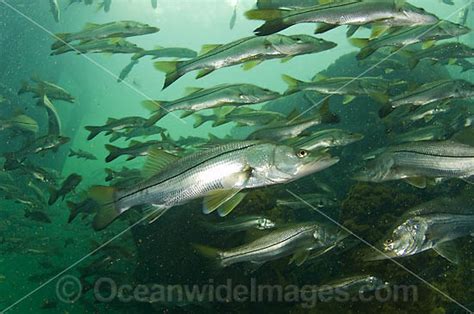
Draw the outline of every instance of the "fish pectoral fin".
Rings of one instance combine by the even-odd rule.
[[[462,180],[469,184],[474,184],[474,175],[471,176],[462,178]]]
[[[308,258],[310,254],[310,251],[308,250],[302,250],[295,252],[291,259],[290,258],[289,264],[295,263],[296,266],[301,266]]]
[[[227,190],[218,190],[210,192],[203,200],[203,213],[208,214],[214,212],[216,209],[221,217],[225,216],[229,214],[242,200],[246,195],[246,193],[240,193],[241,189],[231,189]]]
[[[454,264],[459,264],[460,260],[459,252],[460,252],[459,248],[458,247],[454,241],[451,241],[447,242],[441,243],[433,247],[433,251],[434,250],[441,256],[446,259],[450,262]]]
[[[264,263],[265,262],[261,262],[251,261],[246,267],[245,272],[247,275],[256,272]]]
[[[372,26],[372,31],[369,39],[374,39],[379,37],[385,33],[390,29],[390,26],[386,24],[381,23],[377,23]]]
[[[315,30],[315,32],[313,33],[318,34],[323,33],[333,29],[337,27],[338,25],[333,24],[321,23],[320,23]]]
[[[175,155],[169,153],[161,149],[157,148],[150,148],[148,151],[148,157],[142,170],[142,175],[146,178],[150,177],[160,172],[164,168],[175,161],[179,159],[179,157]]]
[[[343,98],[343,103],[344,105],[348,104],[353,101],[356,97],[357,96],[351,95],[345,95]]]
[[[434,46],[436,42],[435,40],[429,40],[424,42],[423,41],[422,48],[422,49],[426,49],[430,48]]]
[[[289,56],[281,59],[281,63],[285,63],[289,61],[293,58],[293,56]]]
[[[193,114],[196,111],[190,110],[186,110],[185,112],[184,110],[180,116],[181,119],[185,118]]]
[[[213,69],[203,69],[199,71],[196,77],[196,79],[198,79],[208,75],[209,74],[215,70]]]
[[[253,68],[258,65],[263,61],[261,60],[254,60],[246,62],[242,65],[242,69],[245,71],[247,71]]]
[[[413,178],[408,178],[404,179],[407,183],[415,187],[424,189],[427,185],[427,181],[425,177],[411,177]]]

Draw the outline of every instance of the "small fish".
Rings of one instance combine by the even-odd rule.
[[[143,50],[135,44],[128,41],[122,38],[104,38],[106,39],[90,40],[92,41],[81,42],[77,44],[68,44],[67,46],[63,46],[51,52],[50,55],[58,55],[63,54],[69,52],[75,52],[79,54],[90,53],[102,53],[125,54],[131,54],[139,52]]]
[[[312,205],[318,209],[324,209],[333,208],[339,205],[339,201],[332,194],[312,193],[310,194],[304,194],[299,196],[305,201],[303,202],[293,197],[288,199],[277,199],[276,203],[279,206],[286,207],[290,208],[294,210],[311,209]],[[308,206],[309,203],[311,206]]]
[[[237,16],[237,11],[238,1],[236,1],[233,8],[233,12],[229,22],[229,29],[233,29],[235,25]]]
[[[58,23],[60,22],[60,8],[58,2],[58,0],[49,0],[50,5],[50,9],[55,21]]]
[[[52,44],[51,49],[55,50],[73,41],[85,41],[83,42],[94,40],[116,38],[123,38],[135,36],[139,36],[158,32],[159,28],[151,26],[150,25],[134,21],[115,21],[109,23],[101,24],[87,23],[82,31],[74,33],[64,33],[56,34],[55,36],[58,40]]]
[[[120,178],[140,177],[141,175],[141,171],[137,169],[130,169],[126,167],[122,167],[122,169],[118,171],[108,168],[104,169],[107,174],[105,181],[107,182]]]
[[[110,11],[110,7],[111,7],[112,0],[104,0],[99,4],[98,9],[99,10],[103,8],[106,13]]]
[[[404,180],[416,187],[423,188],[426,186],[426,178],[459,178],[464,180],[469,183],[474,183],[474,147],[467,145],[450,141],[425,141],[409,143],[388,147],[367,164],[366,168],[362,170],[353,178],[360,181],[381,182],[393,180]]]
[[[133,55],[131,60],[137,60],[145,56],[152,56],[152,59],[165,58],[195,58],[198,54],[193,50],[185,48],[168,48],[158,47],[152,50],[144,50]]]
[[[53,222],[51,220],[45,212],[36,210],[34,211],[30,211],[28,209],[25,213],[24,217],[34,221],[45,223],[49,223]]]
[[[121,132],[113,132],[111,136],[109,142],[113,142],[119,139],[119,138],[123,138],[127,141],[132,138],[137,137],[146,137],[152,135],[161,134],[165,131],[163,128],[153,125],[151,126],[145,126],[127,129]]]
[[[277,225],[271,220],[262,216],[241,216],[243,217],[238,217],[230,221],[223,222],[219,223],[207,223],[203,225],[210,230],[216,231],[233,232],[238,232],[247,230],[252,229],[265,230],[274,228]]]
[[[112,118],[108,118],[105,125],[99,126],[86,126],[85,129],[91,133],[86,140],[90,140],[96,137],[100,133],[104,132],[108,135],[121,130],[142,127],[147,123],[147,119],[141,117],[135,116],[132,116],[119,119]]]
[[[65,196],[69,193],[75,190],[76,187],[80,184],[82,180],[81,176],[73,173],[66,178],[59,189],[59,190],[53,189],[55,188],[50,188],[50,197],[47,204],[51,205],[55,203],[58,199],[58,198],[62,197],[62,200],[64,200]]]
[[[428,49],[422,50],[415,52],[408,51],[404,51],[403,54],[407,56],[410,68],[412,69],[416,67],[420,60],[429,60],[434,64],[443,60],[448,59],[448,63],[454,64],[457,59],[474,58],[474,49],[464,44],[456,42],[443,43],[445,44],[436,45]]]
[[[228,113],[223,114],[218,116],[219,119],[215,120],[215,124],[212,125],[215,126],[223,124],[222,122],[227,121],[236,122],[238,126],[256,126],[267,125],[271,123],[276,122],[290,121],[294,117],[298,115],[295,111],[287,116],[279,112],[272,111],[258,110],[253,109],[245,107],[240,107]]]
[[[118,77],[117,82],[120,82],[124,80],[129,74],[135,65],[137,65],[139,61],[137,60],[131,60],[131,61],[128,65],[123,68]]]
[[[101,206],[94,220],[93,224],[95,229],[102,229],[131,207],[146,204],[153,204],[155,208],[153,221],[158,218],[168,209],[201,197],[205,197],[203,208],[204,213],[210,213],[216,210],[223,216],[229,214],[246,195],[241,190],[289,182],[329,167],[340,160],[325,154],[314,154],[288,146],[254,141],[243,141],[220,145],[179,158],[159,150],[152,150],[145,165],[144,174],[148,173],[149,179],[130,188],[121,190],[113,187],[97,186],[90,190],[89,196],[97,201]]]
[[[368,255],[365,260],[376,260],[409,256],[423,252],[427,250],[432,249],[445,258],[454,263],[459,263],[459,258],[456,251],[450,242],[451,241],[461,237],[474,234],[474,225],[473,204],[471,198],[455,197],[457,198],[438,198],[415,207],[402,217],[399,222],[390,231],[383,242],[383,255],[377,254]]]
[[[105,145],[105,148],[109,151],[109,155],[105,159],[106,162],[110,162],[123,155],[128,155],[127,161],[132,160],[140,156],[148,156],[149,151],[152,147],[156,147],[161,149],[165,149],[163,141],[154,140],[146,142],[142,142],[134,140],[132,140],[127,148],[122,148],[108,144]]]
[[[356,96],[363,95],[369,96],[382,103],[386,103],[388,99],[387,93],[391,82],[378,77],[363,77],[359,78],[343,77],[328,78],[317,76],[313,82],[304,82],[287,75],[283,75],[283,80],[290,86],[285,94],[291,94],[298,91],[311,91],[328,95],[344,95],[343,105],[352,101]]]
[[[304,262],[312,250],[333,246],[338,240],[339,236],[336,230],[320,224],[310,223],[301,223],[276,230],[249,243],[232,249],[224,250],[219,250],[200,245],[195,245],[196,249],[203,255],[214,259],[219,267],[227,267],[236,263],[248,262],[258,266],[269,261],[292,255],[298,266]]]
[[[412,91],[409,91],[389,99],[389,104],[381,108],[379,112],[379,117],[384,117],[395,108],[405,105],[422,106],[439,101],[444,101],[452,99],[465,99],[474,97],[474,84],[464,80],[459,79],[457,80],[453,79],[451,80],[442,80],[424,84]]]
[[[312,133],[308,136],[300,139],[295,142],[295,145],[304,149],[311,151],[318,149],[330,148],[331,147],[345,146],[361,140],[365,137],[362,134],[350,132],[342,129],[324,129],[319,131]]]
[[[8,130],[6,129],[21,130],[26,131],[34,133],[38,133],[39,127],[37,121],[26,115],[21,113],[6,119],[0,119],[0,130]]]
[[[153,115],[149,122],[150,126],[169,113],[178,110],[184,110],[185,112],[181,117],[187,116],[199,110],[209,109],[224,106],[234,106],[256,104],[275,99],[281,96],[278,92],[276,92],[250,84],[222,84],[208,89],[200,88],[193,88],[190,94],[174,101],[162,101],[158,100],[144,101],[143,105],[150,110]]]
[[[76,157],[80,159],[81,158],[87,160],[97,160],[97,158],[92,154],[88,152],[84,151],[80,149],[76,151],[75,151],[72,149],[70,149],[69,157]]]
[[[74,103],[74,98],[68,91],[61,87],[53,83],[36,78],[31,78],[36,82],[36,86],[29,85],[28,82],[23,81],[20,89],[18,92],[19,95],[25,93],[33,93],[34,97],[42,99],[46,95],[50,99],[63,100],[67,102]]]
[[[403,28],[381,37],[373,39],[352,38],[350,41],[353,45],[362,49],[357,55],[357,59],[361,60],[366,58],[382,47],[390,47],[396,50],[402,49],[409,45],[417,43],[423,43],[424,48],[429,48],[438,40],[453,38],[469,33],[470,29],[462,25],[443,20],[433,25],[426,25]]]
[[[421,9],[404,2],[405,1],[347,1],[313,6],[308,8],[296,9],[280,9],[250,10],[245,13],[246,17],[250,19],[259,19],[267,21],[253,32],[261,36],[275,33],[297,24],[302,23],[318,23],[321,25],[316,29],[315,33],[322,33],[342,25],[359,26],[374,23],[385,28],[402,26],[425,25],[430,25],[440,21],[436,16]]]
[[[370,275],[357,275],[335,280],[327,283],[319,287],[310,290],[313,294],[324,295],[325,292],[335,292],[343,294],[348,294],[349,296],[361,294],[368,292],[377,290],[386,287],[388,283],[374,276]]]
[[[339,122],[340,120],[338,116],[329,110],[329,103],[327,100],[320,108],[316,114],[312,117],[307,119],[291,122],[287,122],[277,125],[271,125],[271,126],[259,129],[251,133],[247,138],[252,140],[261,139],[278,141],[295,138],[301,134],[306,130],[316,125],[324,124],[328,123],[331,124]]]
[[[44,94],[43,99],[37,101],[39,106],[43,106],[46,110],[48,115],[48,134],[57,135],[58,137],[61,133],[62,135],[61,128],[61,121],[59,117],[59,115],[55,107],[46,94],[45,96]]]
[[[429,126],[421,128],[417,128],[408,132],[400,134],[392,135],[390,142],[396,144],[413,142],[426,141],[437,141],[446,140],[449,136],[451,132],[445,125],[439,124],[434,124]]]
[[[196,70],[200,70],[196,78],[201,78],[220,68],[244,63],[244,69],[250,69],[265,60],[277,58],[290,58],[296,56],[324,51],[334,47],[338,44],[306,35],[294,35],[288,36],[277,34],[260,37],[253,36],[246,37],[230,43],[222,45],[208,45],[204,46],[201,54],[195,58],[185,61],[159,61],[155,63],[155,69],[166,73],[166,78],[164,84],[163,89],[170,85],[182,76],[189,72]]]

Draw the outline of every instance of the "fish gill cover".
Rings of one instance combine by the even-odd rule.
[[[468,0],[209,0],[195,1],[149,0],[51,0],[47,1],[1,0],[0,135],[1,139],[0,206],[0,307],[2,312],[119,313],[216,313],[268,311],[278,313],[465,313],[473,310],[474,158],[473,2]]]

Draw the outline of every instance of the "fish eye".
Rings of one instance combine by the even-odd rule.
[[[393,242],[393,240],[391,239],[387,239],[386,241],[385,239],[385,244],[388,245],[392,244]]]
[[[302,158],[306,157],[309,154],[307,150],[301,149],[296,153],[297,157]]]

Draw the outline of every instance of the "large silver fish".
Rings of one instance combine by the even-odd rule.
[[[225,216],[236,207],[245,195],[241,190],[289,182],[324,169],[338,162],[338,158],[333,158],[326,154],[313,154],[304,150],[300,150],[284,145],[254,141],[245,141],[225,144],[206,150],[194,153],[179,159],[175,156],[158,150],[150,152],[149,159],[145,167],[145,172],[151,175],[147,180],[129,189],[121,190],[113,187],[99,186],[91,188],[90,195],[102,206],[95,218],[93,224],[96,230],[104,228],[121,214],[135,205],[152,204],[158,212],[157,217],[171,207],[185,203],[197,198],[205,197],[203,209],[206,214],[217,210],[221,216]],[[168,161],[168,165],[164,166],[164,161]]]
[[[411,184],[418,187],[422,187],[426,186],[426,182],[425,178],[461,178],[468,182],[474,182],[474,147],[451,141],[425,141],[423,142],[415,142],[389,147],[367,164],[366,168],[355,175],[354,179],[362,181],[379,182],[404,179]]]
[[[321,149],[348,145],[355,142],[363,139],[364,137],[362,134],[350,132],[346,130],[330,128],[317,131],[306,137],[297,140],[295,144],[297,146],[307,150],[312,151],[317,149]]]
[[[207,75],[217,69],[224,67],[245,63],[244,69],[249,69],[261,62],[265,60],[279,58],[290,58],[299,55],[314,53],[324,51],[334,47],[338,44],[307,35],[294,35],[288,36],[277,34],[260,37],[255,36],[247,37],[222,45],[204,45],[201,53],[198,57],[185,61],[159,61],[155,63],[155,68],[166,73],[166,77],[163,89],[165,88],[187,73],[196,70],[200,70],[196,78],[200,78]]]
[[[395,0],[393,1],[347,1],[322,5],[316,5],[308,8],[288,10],[289,9],[281,9],[273,10],[269,9],[259,10],[251,10],[246,12],[247,19],[261,19],[267,21],[254,31],[257,35],[267,35],[275,33],[296,24],[303,23],[322,23],[317,29],[315,33],[321,33],[341,25],[346,25],[359,26],[371,23],[377,23],[392,26],[427,25],[436,23],[438,19],[435,15],[431,14],[420,8],[418,8],[402,1]]]
[[[226,267],[236,263],[249,262],[255,265],[260,265],[266,262],[294,254],[294,259],[298,265],[302,264],[312,250],[333,247],[339,238],[339,233],[333,228],[319,224],[311,223],[300,223],[276,230],[254,241],[232,249],[221,251],[203,246],[197,245],[196,248],[204,255],[216,259],[218,266],[222,267]]]
[[[186,96],[173,101],[150,100],[142,102],[144,106],[151,111],[152,115],[149,124],[153,124],[170,112],[178,110],[185,110],[183,117],[187,116],[194,112],[201,110],[215,108],[225,106],[234,106],[255,104],[278,98],[282,96],[277,92],[251,84],[222,84],[211,88],[206,89],[202,88],[193,88],[190,94]]]
[[[455,253],[449,249],[449,242],[458,238],[469,235],[474,233],[474,205],[471,198],[457,197],[455,198],[438,198],[417,206],[412,209],[401,218],[399,223],[394,226],[385,238],[381,246],[384,254],[372,254],[367,257],[368,260],[373,260],[414,255],[430,249],[434,249],[438,253],[452,262],[458,262],[458,258]]]

